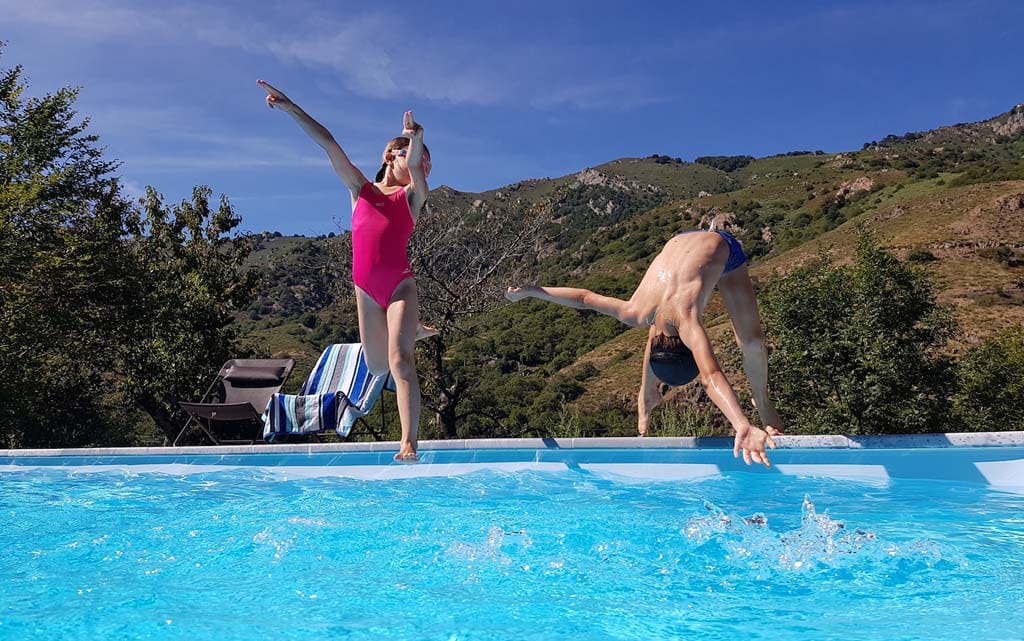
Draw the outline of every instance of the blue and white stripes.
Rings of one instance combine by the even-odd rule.
[[[372,376],[366,364],[360,343],[331,345],[326,349],[301,387],[298,395],[276,394],[272,397],[264,417],[264,438],[270,440],[277,434],[306,434],[334,428],[339,435],[347,436],[357,419],[369,413],[387,382],[388,375]]]

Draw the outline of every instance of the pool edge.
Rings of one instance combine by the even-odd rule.
[[[121,447],[0,450],[0,457],[118,456],[266,454],[299,454],[396,451],[399,443],[392,441],[374,442],[277,444],[165,447]],[[418,448],[422,451],[467,450],[509,450],[642,449],[732,449],[732,438],[674,437],[607,437],[593,438],[472,439],[421,441]],[[940,448],[1013,447],[1024,446],[1024,431],[882,435],[875,436],[799,435],[775,437],[778,447],[786,449],[895,449]]]

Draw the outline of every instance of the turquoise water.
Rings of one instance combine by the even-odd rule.
[[[1,546],[0,639],[274,639],[437,639],[441,640],[540,639],[1024,639],[1024,575],[1024,496],[968,483],[898,480],[885,484],[789,477],[752,470],[696,481],[637,482],[575,471],[473,474],[370,482],[334,477],[287,480],[257,467],[183,476],[121,472],[81,473],[57,469],[7,472],[0,476]]]

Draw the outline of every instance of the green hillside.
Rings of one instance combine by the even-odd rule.
[[[483,221],[498,209],[540,207],[550,212],[549,247],[533,264],[537,282],[585,287],[627,298],[662,244],[677,231],[707,226],[712,221],[739,236],[752,260],[752,273],[763,286],[828,248],[836,262],[848,261],[860,229],[871,230],[883,245],[925,270],[936,285],[939,303],[949,306],[961,330],[945,349],[956,355],[1005,328],[1024,323],[1024,107],[1017,108],[988,121],[872,141],[859,150],[839,153],[799,152],[763,158],[709,158],[695,164],[667,156],[620,159],[556,179],[534,179],[482,193],[466,193],[443,187],[433,191],[428,210],[453,212],[467,220]],[[461,436],[549,434],[632,434],[644,332],[628,329],[606,318],[538,303],[515,304],[464,322],[462,333],[444,338],[450,376],[472,383],[461,401],[468,417],[456,428]],[[274,238],[262,244],[251,260],[267,272],[269,285],[242,322],[248,343],[276,354],[292,354],[308,365],[323,345],[336,340],[356,340],[358,333],[343,263],[348,238]],[[669,397],[701,410],[689,413],[683,430],[662,420],[662,432],[721,427],[694,385],[669,392]],[[713,301],[705,321],[728,366],[739,366],[728,321]],[[424,435],[441,435],[425,416]],[[729,375],[742,390],[742,376]]]

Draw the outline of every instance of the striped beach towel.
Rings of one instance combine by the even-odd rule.
[[[308,434],[333,428],[340,436],[347,436],[356,421],[370,412],[381,392],[389,384],[390,375],[373,376],[366,366],[361,343],[331,345],[326,349],[296,395],[273,394],[264,417],[264,439],[268,441],[281,434]]]

